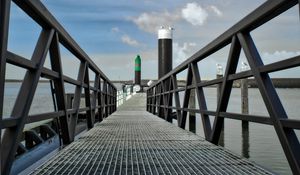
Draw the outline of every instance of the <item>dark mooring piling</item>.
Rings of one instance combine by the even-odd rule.
[[[172,70],[172,30],[173,30],[170,26],[169,28],[161,27],[158,31],[158,79],[159,79]]]

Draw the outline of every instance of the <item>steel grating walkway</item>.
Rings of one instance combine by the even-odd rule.
[[[210,174],[218,174],[222,175],[227,174],[273,174],[246,159],[240,157],[221,147],[213,145],[202,138],[182,129],[159,118],[145,111],[145,94],[137,94],[123,105],[112,115],[86,133],[79,139],[65,148],[43,165],[35,170],[32,174],[112,174]]]

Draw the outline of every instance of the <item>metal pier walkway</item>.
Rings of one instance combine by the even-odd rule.
[[[79,139],[69,145],[46,163],[35,170],[32,174],[218,174],[222,175],[227,174],[273,174],[245,159],[240,157],[218,146],[213,145],[202,138],[190,132],[186,131],[155,116],[145,111],[145,94],[136,94],[123,105],[119,107],[117,112],[110,116],[101,123],[99,123],[92,129],[86,133]]]

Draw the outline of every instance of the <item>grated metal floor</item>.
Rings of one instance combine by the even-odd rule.
[[[210,174],[220,175],[231,174],[273,174],[246,159],[240,157],[221,147],[213,145],[202,138],[194,134],[179,128],[145,111],[145,94],[137,94],[118,109],[119,110],[89,131],[79,139],[68,146],[46,163],[35,170],[32,174],[110,174]]]

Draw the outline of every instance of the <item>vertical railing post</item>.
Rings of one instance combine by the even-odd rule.
[[[112,93],[112,88],[110,84],[109,85],[109,116],[112,112],[112,98],[113,100]]]
[[[222,129],[221,130],[220,137],[218,143],[219,145],[224,147],[224,137],[225,133],[224,129],[225,121],[223,121]],[[222,78],[223,78],[223,69],[221,65],[217,64],[217,72],[216,77],[217,79]],[[222,90],[222,84],[217,84],[217,104],[219,103]]]
[[[88,63],[85,71],[84,82],[84,84],[88,86],[84,88],[85,99],[85,103],[86,107],[90,108],[86,111],[87,126],[89,130],[90,129],[93,128],[94,122],[93,116],[92,113],[91,96],[90,92],[90,88],[89,71],[89,66]]]
[[[74,98],[74,94],[68,93],[65,95],[66,103],[66,108],[68,109],[72,109],[72,105],[73,107],[72,102]]]
[[[108,91],[109,97],[109,116],[112,112],[112,88],[110,84],[109,85],[109,93]]]
[[[110,86],[107,82],[107,93],[106,91],[107,105],[106,103],[107,107],[107,116],[106,116],[107,118],[110,114],[110,98],[111,100],[110,95]]]
[[[117,92],[114,88],[114,94],[113,95],[114,101],[113,112],[115,112],[117,108],[117,103],[116,105],[117,101],[116,103],[117,97]]]
[[[112,114],[115,110],[115,97],[114,99],[115,95],[115,90],[112,86]]]
[[[67,108],[68,108],[67,103],[69,99],[66,100],[66,97],[63,76],[63,72],[62,67],[60,50],[59,45],[59,40],[58,35],[59,34],[55,33],[53,40],[50,46],[50,58],[52,70],[59,73],[59,78],[53,80],[54,84],[55,93],[55,97],[57,104],[57,109],[58,111],[62,110],[65,112],[65,116],[59,117],[59,125],[60,123],[59,130],[60,130],[59,134],[61,135],[63,142],[63,144],[67,144],[71,143],[70,130],[68,122]],[[71,98],[69,103],[71,104]]]
[[[112,114],[115,110],[115,90],[112,86],[112,95],[111,93],[112,97]]]
[[[163,90],[163,107],[164,105],[163,109],[163,113],[162,118],[166,120],[167,120],[168,114],[168,94],[169,96],[168,87],[168,83],[167,85],[168,81],[166,80],[165,79],[162,83],[164,84],[162,84]]]
[[[155,91],[154,94],[154,99],[153,97],[151,104],[152,102],[153,107],[152,105],[152,114],[155,114],[157,110],[155,109],[157,109],[156,104],[157,106],[157,86],[155,86],[153,87]]]
[[[112,88],[112,95],[111,93],[112,97],[112,114],[115,110],[115,106],[114,108],[115,104],[115,97],[114,99],[115,95],[115,91],[113,87]]]
[[[5,82],[6,62],[6,57],[8,41],[9,24],[11,0],[1,0],[0,3],[0,123],[2,123],[3,115],[4,94]],[[5,168],[3,163],[4,161],[2,158],[3,150],[4,150],[2,146],[2,129],[0,129],[0,174],[4,174],[4,172]]]
[[[226,112],[228,105],[229,100],[233,84],[233,80],[228,80],[228,76],[235,73],[237,67],[241,49],[241,46],[236,36],[234,36],[231,41],[231,45],[227,62],[227,64],[224,77],[222,81],[222,86],[219,100],[218,101],[215,119],[214,122],[212,133],[210,140],[213,144],[218,144],[220,136],[221,136],[222,128],[224,124],[224,118],[219,116],[220,112]]]
[[[200,87],[196,86],[195,89],[197,96],[198,105],[199,109],[203,111],[207,110],[206,100],[205,97],[203,87]],[[209,140],[211,133],[211,125],[210,120],[208,115],[202,112],[200,113],[203,126],[204,133],[206,141],[207,140]],[[194,80],[193,80],[196,85],[201,82],[201,79],[198,66],[197,63],[192,63],[192,69]]]
[[[103,85],[103,93],[104,99],[103,97],[104,105],[104,117],[106,118],[108,115],[108,106],[106,105],[108,105],[107,101],[108,103],[107,94],[107,84],[106,80],[104,80]]]
[[[171,92],[173,87],[172,85],[172,81],[171,77],[167,79],[166,82],[166,87],[168,92],[167,97],[166,105],[168,106],[166,113],[167,117],[166,115],[166,120],[171,123],[172,123],[173,119],[172,115],[172,111],[171,106],[172,108],[172,103],[173,93]]]
[[[159,85],[159,92],[158,107],[158,116],[162,118],[163,116],[163,106],[162,108],[163,102],[163,97],[162,92],[163,94],[163,87],[162,89],[163,84],[162,81]]]
[[[152,90],[151,88],[148,92],[147,90],[147,105],[146,103],[147,107],[147,111],[150,112],[151,112],[151,108],[150,107],[151,103],[150,102],[151,98],[149,96],[152,94],[150,93]]]
[[[187,75],[185,88],[185,92],[183,102],[183,109],[181,118],[180,123],[180,127],[184,129],[185,129],[187,113],[186,109],[188,108],[190,96],[191,89],[187,88],[191,85],[192,85],[193,77],[192,72],[192,68],[190,64],[189,63],[187,70]]]
[[[149,89],[146,93],[146,111],[150,112],[149,111],[149,100],[150,96],[149,98],[150,94],[149,96],[151,90]]]
[[[157,90],[156,94],[157,92],[156,97],[156,104],[154,105],[156,105],[155,109],[156,107],[155,111],[156,109],[156,115],[159,116],[160,110],[160,105],[159,107],[160,103],[161,96],[160,95],[161,91],[160,87],[160,83],[159,83],[156,85]]]
[[[114,113],[113,112],[114,106],[113,107],[114,103],[114,99],[113,94],[114,96],[114,90],[110,84],[110,92],[111,90],[110,95],[110,101],[111,99],[110,104],[110,114]]]
[[[174,91],[175,89],[174,96],[176,111],[177,125],[180,126],[181,116],[182,116],[180,101],[179,92],[175,90],[178,90],[177,80],[176,75],[172,75],[171,77],[173,86]]]
[[[77,78],[77,81],[80,82],[80,85],[76,85],[74,97],[73,104],[72,108],[76,111],[75,113],[71,115],[70,122],[70,133],[72,141],[74,140],[76,132],[76,128],[78,117],[80,105],[82,90],[83,87],[86,70],[87,69],[88,69],[86,61],[81,61]]]
[[[91,105],[93,109],[92,109],[91,113],[92,111],[92,119],[93,123],[96,122],[96,117],[97,105],[97,101],[99,93],[99,74],[96,73],[95,76],[94,85],[94,89],[92,95],[92,105]]]
[[[116,103],[117,97],[117,91],[118,90],[114,89],[114,95],[113,93],[114,97],[114,108],[113,112],[115,112],[117,109],[117,103],[116,105],[117,101]]]
[[[154,94],[154,87],[152,87],[151,90],[151,94],[152,98],[150,98],[148,102],[149,104],[149,112],[153,113],[153,109],[152,105],[154,105],[154,97],[155,99]]]
[[[164,81],[162,81],[161,86],[161,94],[162,92],[161,97],[161,104],[162,108],[161,106],[161,112],[160,117],[164,119],[165,115],[164,111],[165,113],[165,97],[164,99],[165,95],[164,92],[165,94]]]
[[[152,93],[151,94],[152,98],[150,98],[148,102],[149,104],[149,112],[153,113],[153,106],[151,105],[154,105],[154,97],[155,99],[154,94],[154,87],[151,88]]]
[[[147,90],[147,111],[151,113],[152,113],[151,108],[152,110],[151,106],[152,104],[151,103],[153,96],[153,92],[152,94],[153,88],[151,88],[151,90],[150,88],[148,92]]]
[[[148,102],[149,104],[149,112],[153,114],[154,113],[153,108],[152,104],[153,105],[154,105],[154,101],[155,95],[154,97],[155,94],[154,93],[155,87],[152,87],[151,90],[151,94],[152,98],[150,98]]]
[[[104,82],[101,82],[101,78],[99,76],[99,86],[98,84],[99,89],[98,100],[98,105],[100,105],[100,108],[98,108],[98,119],[100,123],[103,119],[104,102],[103,97],[103,90],[102,83]]]
[[[196,113],[191,111],[189,113],[189,131],[194,132],[192,133],[196,133]],[[195,104],[195,89],[192,89],[190,93],[189,105],[189,109],[195,109],[196,105]]]

